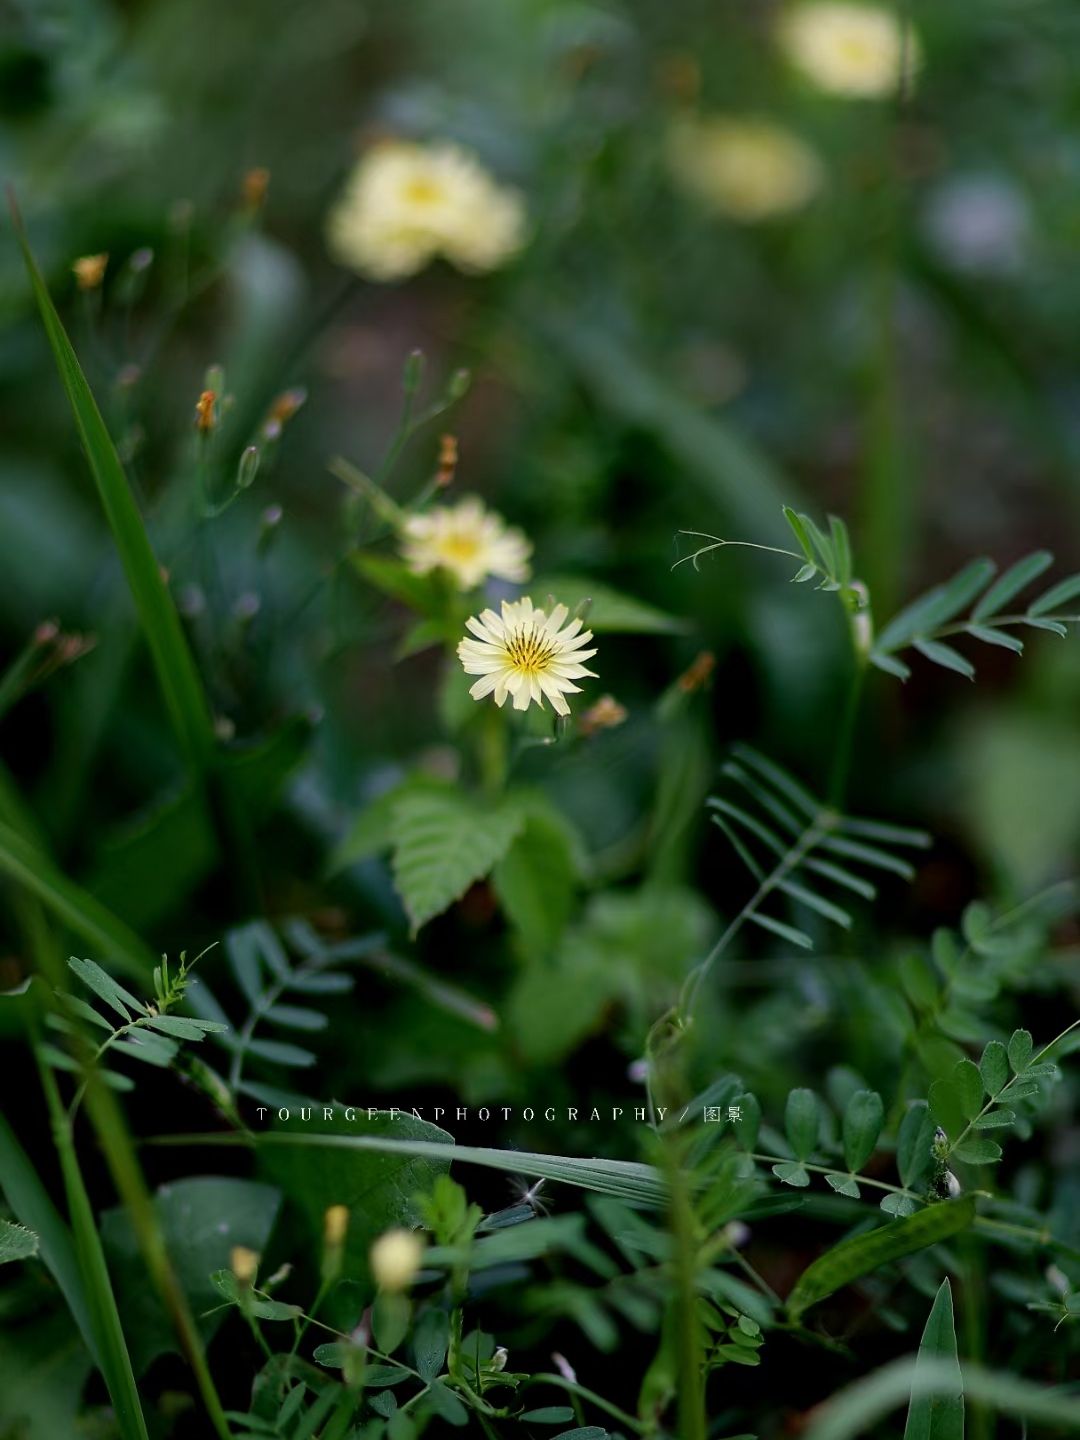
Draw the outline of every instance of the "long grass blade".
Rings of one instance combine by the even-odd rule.
[[[114,446],[34,258],[14,198],[9,192],[9,206],[32,288],[109,526],[130,587],[180,750],[191,771],[198,773],[208,768],[216,748],[211,712],[175,607]]]

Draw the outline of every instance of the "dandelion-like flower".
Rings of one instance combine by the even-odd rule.
[[[465,638],[459,643],[458,654],[466,673],[482,677],[469,690],[476,701],[493,693],[497,705],[503,706],[508,695],[513,696],[514,709],[525,711],[534,700],[542,709],[545,695],[558,715],[565,716],[571,712],[564,696],[581,691],[572,681],[585,677],[598,678],[582,663],[595,655],[596,649],[580,649],[592,639],[592,631],[581,631],[582,621],[578,618],[566,623],[569,612],[565,605],[555,605],[550,615],[534,608],[530,597],[514,602],[503,602],[501,618],[489,609],[465,622],[475,639]]]
[[[530,571],[527,561],[533,546],[521,530],[506,525],[501,516],[487,509],[478,497],[467,496],[453,506],[437,506],[407,519],[402,532],[402,555],[409,569],[421,576],[439,567],[448,571],[462,590],[473,590],[490,575],[518,583],[528,580]]]
[[[668,141],[668,159],[675,181],[711,209],[743,222],[760,221],[798,209],[808,202],[821,187],[825,171],[815,152],[795,133],[768,120],[752,117],[712,117],[701,119],[684,118],[673,126]]]
[[[891,10],[842,0],[821,0],[792,7],[780,23],[779,40],[790,61],[821,89],[833,94],[856,98],[874,98],[892,95],[917,69],[920,56],[919,40],[911,24],[903,24]]]
[[[373,145],[358,162],[327,222],[328,245],[337,260],[375,281],[398,281],[416,273],[440,255],[464,272],[483,273],[501,266],[522,246],[525,236],[525,207],[519,191],[498,184],[472,152],[446,141],[428,145],[390,139]]]

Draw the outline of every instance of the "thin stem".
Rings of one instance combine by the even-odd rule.
[[[927,1203],[922,1197],[901,1186],[897,1186],[858,1174],[853,1176],[857,1183],[906,1197],[921,1204]],[[803,1168],[814,1173],[846,1175],[850,1173],[836,1166],[822,1166],[803,1161],[799,1161]],[[793,1163],[789,1157],[772,1156],[754,1153],[749,1158],[757,1162],[772,1164],[788,1164]]]
[[[862,690],[866,669],[866,661],[858,654],[851,679],[838,730],[831,769],[828,792],[829,805],[838,810],[842,807],[853,754],[854,740]]]

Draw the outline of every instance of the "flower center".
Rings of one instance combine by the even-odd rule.
[[[456,560],[470,560],[476,557],[480,548],[480,544],[476,536],[463,534],[453,534],[445,537],[442,543],[443,554],[450,558]]]
[[[532,627],[514,632],[506,638],[505,644],[506,654],[513,668],[521,672],[531,674],[545,672],[557,651],[545,635]]]
[[[422,205],[434,203],[441,198],[442,191],[437,183],[429,179],[417,178],[408,182],[404,188],[405,198],[415,204]]]

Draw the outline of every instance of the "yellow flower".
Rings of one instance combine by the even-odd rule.
[[[76,279],[79,288],[83,290],[94,290],[102,285],[108,261],[108,253],[83,256],[76,260],[71,267]]]
[[[686,118],[676,123],[670,132],[668,150],[672,173],[682,187],[714,210],[745,222],[759,221],[800,208],[812,198],[823,182],[823,168],[814,151],[792,132],[769,121],[753,117],[712,117],[701,119]]]
[[[472,590],[490,576],[521,583],[529,578],[530,570],[527,561],[533,547],[521,530],[505,525],[501,517],[486,509],[479,497],[467,496],[453,506],[437,506],[409,518],[403,527],[402,554],[407,565],[415,574],[425,574],[440,567],[449,572],[462,590]]]
[[[387,1231],[374,1242],[369,1253],[372,1275],[380,1289],[392,1292],[398,1292],[408,1288],[420,1268],[424,1246],[423,1240],[415,1232],[400,1228]]]
[[[836,95],[858,98],[888,97],[915,74],[920,60],[920,45],[912,25],[903,23],[891,10],[840,0],[821,0],[817,3],[805,3],[790,9],[780,22],[778,37],[790,61],[821,89]]]
[[[543,709],[543,698],[546,694],[557,714],[564,716],[570,713],[565,694],[581,692],[574,679],[597,676],[582,664],[596,654],[596,649],[579,649],[592,639],[592,631],[581,632],[582,620],[576,619],[564,626],[569,612],[565,605],[556,605],[549,616],[542,610],[534,610],[530,597],[514,602],[502,602],[502,618],[489,609],[465,622],[476,639],[465,638],[458,645],[458,655],[467,674],[482,676],[470,689],[471,696],[478,701],[493,692],[497,706],[503,706],[508,694],[513,696],[515,710],[527,710],[533,700]]]
[[[396,281],[416,273],[440,255],[464,272],[483,273],[501,266],[522,246],[525,236],[525,209],[520,192],[498,184],[473,153],[447,141],[427,145],[390,139],[373,145],[359,161],[328,221],[327,239],[335,259],[375,281]]]

